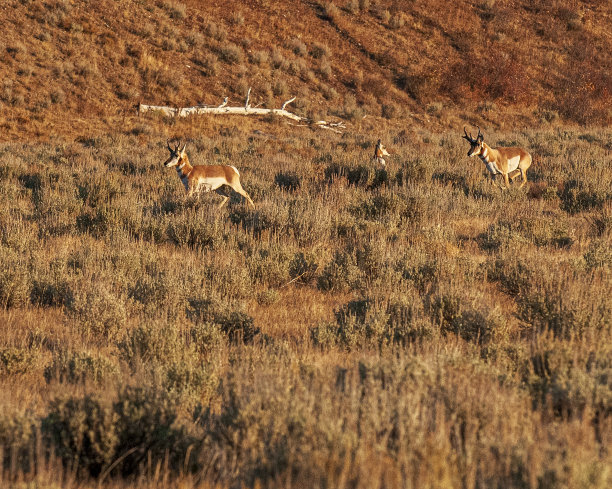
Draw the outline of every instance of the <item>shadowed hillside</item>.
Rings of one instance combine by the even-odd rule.
[[[248,87],[253,87],[254,103],[273,108],[295,94],[295,112],[313,117],[340,117],[356,123],[366,114],[392,126],[411,122],[441,128],[461,126],[466,120],[502,127],[567,121],[599,125],[610,121],[612,20],[608,1],[501,1],[413,2],[356,0],[335,3],[311,1],[277,2],[262,0],[242,1],[106,0],[95,2],[68,0],[6,0],[0,7],[3,28],[0,33],[0,120],[3,140],[15,139],[26,134],[40,138],[112,131],[117,124],[124,126],[138,102],[184,106],[198,103],[217,104],[227,95],[236,104],[242,103]]]

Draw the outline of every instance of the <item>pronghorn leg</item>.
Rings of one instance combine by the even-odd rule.
[[[509,176],[509,177],[513,184],[514,182],[514,181],[520,174],[521,176],[521,170],[519,169],[520,170],[515,170],[510,173]]]
[[[506,173],[503,174],[504,178],[505,186],[506,189],[510,188],[510,184],[508,174]]]
[[[218,206],[219,209],[223,207],[226,203],[228,201],[229,197],[224,195],[221,195],[223,200],[222,201]]]
[[[241,195],[248,201],[251,206],[251,207],[255,208],[255,206],[253,202],[250,197],[242,187],[240,183],[241,182],[236,182],[232,187],[235,191]]]
[[[521,177],[522,181],[520,186],[518,187],[521,188],[525,185],[526,181],[527,183],[526,170],[520,169]]]

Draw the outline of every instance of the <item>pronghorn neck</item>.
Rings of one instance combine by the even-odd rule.
[[[187,156],[185,155],[180,162],[176,167],[177,173],[185,188],[188,192],[190,189],[189,180],[189,176],[193,170],[193,166],[190,163]]]
[[[483,141],[483,146],[481,151],[479,155],[480,159],[486,164],[487,164],[496,159],[496,156],[494,150],[485,143]]]
[[[497,164],[499,155],[498,151],[490,147],[485,143],[483,141],[483,145],[481,153],[480,152],[479,157],[487,167],[488,171],[494,175],[501,172]]]
[[[186,154],[185,156],[181,158],[181,162],[177,165],[177,171],[181,172],[185,175],[188,175],[193,170],[193,166],[191,165],[187,156]]]

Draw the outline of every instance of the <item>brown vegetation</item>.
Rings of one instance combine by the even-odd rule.
[[[0,112],[0,220],[0,414],[0,485],[11,488],[34,487],[309,487],[606,488],[612,486],[612,132],[599,126],[610,121],[609,9],[604,2],[405,2],[358,0],[330,2],[243,2],[10,0],[1,5]],[[137,101],[166,105],[219,104],[225,95],[240,101],[252,86],[253,103],[275,106],[295,94],[295,112],[314,118],[345,118],[349,129],[341,135],[269,118],[137,118],[130,113]],[[221,211],[215,193],[189,199],[175,173],[163,167],[167,138],[183,138],[192,164],[234,164],[257,207],[251,210],[235,193]],[[534,157],[528,185],[502,192],[485,181],[482,162],[469,159],[461,130],[465,122],[479,123],[493,146],[524,146]],[[379,136],[391,152],[385,171],[375,168],[370,159]]]
[[[160,165],[166,154],[163,124],[65,144],[5,144],[1,154],[1,321],[10,325],[0,337],[0,427],[6,483],[15,480],[60,481],[86,487],[98,477],[119,486],[157,487],[180,478],[187,487],[212,484],[249,486],[324,485],[439,487],[608,487],[610,480],[612,301],[610,131],[532,131],[489,135],[494,143],[516,142],[538,155],[528,193],[514,187],[505,193],[484,181],[482,164],[467,159],[461,135],[410,134],[411,144],[396,144],[386,172],[374,169],[368,160],[373,144],[358,135],[337,136],[304,128],[290,133],[282,121],[257,122],[258,131],[194,121],[175,121],[172,130],[188,138],[192,162],[235,163],[258,208],[251,210],[235,195],[227,209],[216,211],[217,195],[206,195],[199,202],[186,197],[175,175]],[[387,132],[384,139],[402,141],[403,136]]]

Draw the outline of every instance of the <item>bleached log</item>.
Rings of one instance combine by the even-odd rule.
[[[295,96],[290,99],[284,102],[281,107],[282,110],[285,110],[287,105],[293,102],[296,98]]]
[[[250,97],[251,89],[250,86],[247,92],[245,105],[245,109],[247,109],[248,110],[250,106]]]
[[[305,125],[312,125],[340,133],[346,126],[341,122],[313,121],[307,118],[299,116],[286,110],[287,105],[294,101],[297,97],[293,97],[283,103],[280,109],[269,109],[250,106],[250,100],[251,88],[248,89],[245,107],[227,106],[228,98],[226,97],[221,105],[215,107],[199,105],[190,107],[176,108],[165,106],[160,106],[141,104],[138,105],[138,113],[153,112],[160,112],[166,116],[171,117],[186,117],[192,115],[204,115],[208,114],[213,115],[274,115],[287,118]]]

